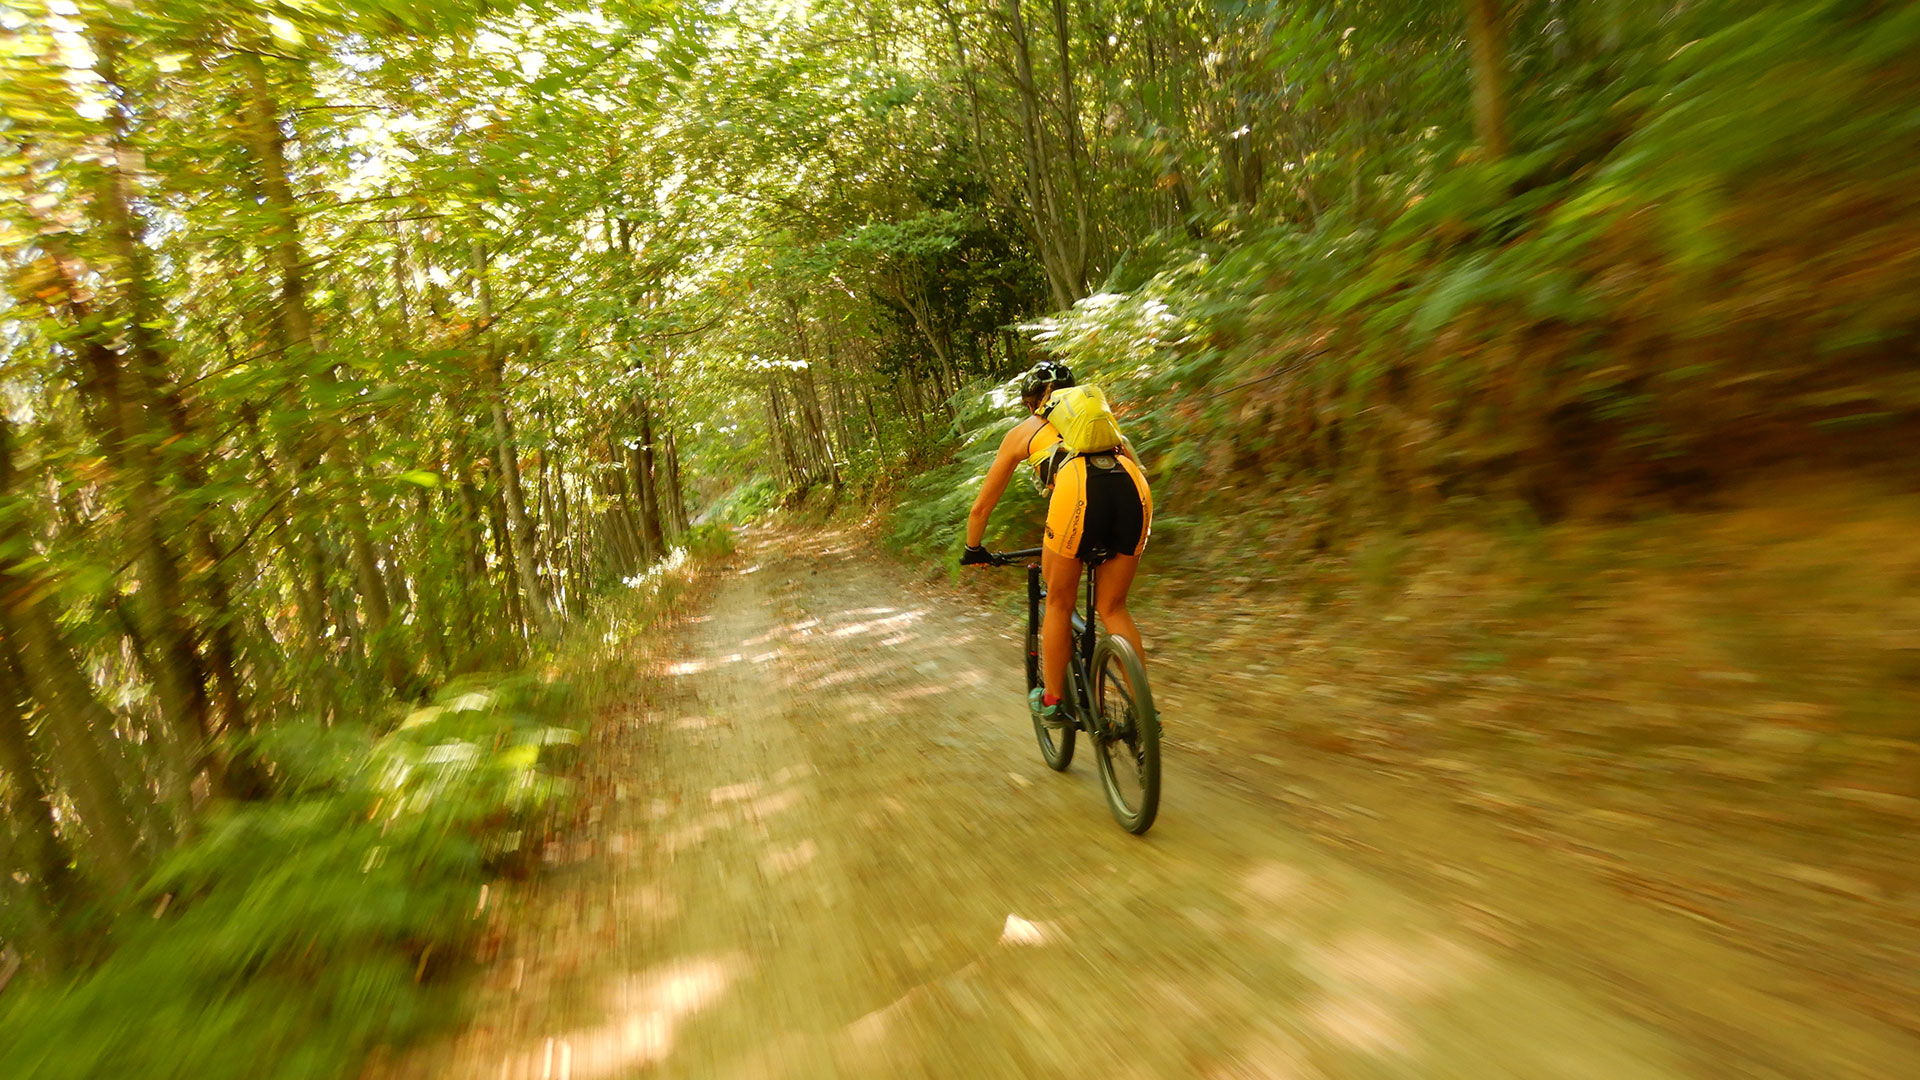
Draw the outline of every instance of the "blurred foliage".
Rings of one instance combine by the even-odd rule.
[[[1157,273],[1142,281],[1123,265],[1108,288],[1037,324],[1036,341],[1087,379],[1109,383],[1145,448],[1162,506],[1235,505],[1248,487],[1292,490],[1329,505],[1340,487],[1365,493],[1347,509],[1510,497],[1551,518],[1592,488],[1637,499],[1698,485],[1756,458],[1846,451],[1830,430],[1883,426],[1920,413],[1911,342],[1920,323],[1920,110],[1920,20],[1912,6],[1790,2],[1696,4],[1633,29],[1602,53],[1541,66],[1516,87],[1514,154],[1496,161],[1456,149],[1403,174],[1404,205],[1389,212],[1377,203],[1328,205],[1314,221],[1262,224],[1228,244],[1149,245]],[[920,538],[960,520],[960,490],[943,471],[915,490],[952,516],[903,508],[900,527]]]
[[[1317,128],[1292,118],[1293,137],[1366,147],[1367,172],[1335,185],[1295,176],[1264,208],[1194,228],[1147,232],[1116,259],[1102,290],[1029,327],[1038,346],[1111,389],[1151,467],[1162,535],[1178,539],[1188,515],[1230,516],[1254,500],[1317,527],[1287,530],[1296,542],[1321,548],[1358,519],[1415,520],[1440,508],[1512,501],[1547,520],[1583,503],[1685,497],[1748,463],[1780,457],[1887,453],[1920,412],[1912,343],[1920,320],[1920,14],[1912,7],[1827,0],[1722,0],[1689,6],[1516,4],[1504,10],[1511,152],[1486,154],[1459,103],[1470,73],[1454,60],[1396,66],[1397,50],[1457,39],[1458,24],[1398,21],[1393,8],[1269,14],[1262,46],[1303,108],[1322,103],[1312,77],[1352,64],[1336,81],[1382,110],[1360,127]],[[932,551],[953,543],[1001,418],[976,409],[962,415],[956,462],[916,479],[895,519],[899,543]],[[1218,531],[1220,548],[1248,542],[1237,525]],[[1372,58],[1345,45],[1364,37],[1383,44]],[[1300,161],[1310,175],[1330,159]]]
[[[554,651],[551,676],[476,674],[453,679],[429,703],[380,723],[285,720],[259,730],[246,747],[276,785],[274,799],[217,804],[192,836],[154,867],[131,906],[111,919],[91,946],[94,963],[69,973],[24,978],[0,1001],[0,1075],[56,1080],[116,1076],[150,1078],[328,1078],[351,1075],[375,1046],[396,1046],[460,1015],[458,989],[494,913],[482,890],[536,870],[548,836],[571,812],[575,758],[591,717],[609,696],[633,692],[633,642],[672,609],[700,567],[731,552],[731,534],[706,525],[689,532],[683,550],[612,592]]]
[[[734,552],[734,542],[732,532],[723,526],[715,524],[702,524],[691,529],[685,538],[684,545],[690,557],[696,560],[709,561],[723,558]]]
[[[108,929],[109,955],[90,971],[53,985],[18,987],[0,1003],[0,1074],[24,1077],[332,1077],[344,1074],[371,1046],[402,1041],[448,1008],[441,972],[460,963],[486,925],[478,910],[482,884],[530,859],[550,813],[568,797],[563,758],[581,739],[584,721],[567,686],[521,677],[463,680],[382,735],[364,726],[282,723],[260,736],[260,758],[286,781],[286,795],[270,801],[224,806],[153,870],[136,906]]]
[[[1018,411],[1018,390],[1010,384],[957,397],[964,406],[955,424],[964,431],[948,460],[911,476],[891,514],[889,541],[899,550],[938,561],[952,562],[951,554],[962,542],[968,510],[1007,431],[1017,422],[1009,414]],[[1002,550],[1032,546],[1044,522],[1046,502],[1025,474],[1009,485],[983,541],[989,549]]]
[[[1528,521],[1691,496],[1753,461],[1904,452],[1920,412],[1920,8],[1868,0],[1233,2],[957,6],[943,0],[312,7],[30,1],[0,19],[0,239],[7,318],[0,346],[0,767],[7,834],[1,932],[34,963],[7,1000],[1,1064],[111,1074],[160,1040],[208,1076],[248,1059],[320,1075],[428,1016],[435,965],[473,932],[456,914],[556,795],[541,766],[564,747],[542,697],[513,682],[460,691],[462,674],[555,657],[561,621],[595,621],[598,597],[655,595],[687,547],[717,558],[729,525],[781,507],[894,511],[888,536],[906,550],[950,556],[978,482],[1017,406],[1004,381],[1046,353],[1109,389],[1155,485],[1157,551],[1250,550],[1272,560],[1327,551],[1366,525],[1477,511]],[[1025,547],[1038,532],[1040,501],[1023,483],[1001,505],[988,544]],[[431,699],[410,725],[375,733],[356,720]],[[1362,577],[1391,582],[1392,547],[1368,547]]]

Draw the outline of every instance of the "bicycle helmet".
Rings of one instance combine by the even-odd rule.
[[[1019,390],[1022,398],[1032,409],[1048,392],[1076,385],[1074,377],[1068,366],[1056,361],[1046,360],[1038,363],[1021,377]]]

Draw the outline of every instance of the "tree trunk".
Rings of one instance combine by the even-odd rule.
[[[635,474],[629,449],[616,442],[611,435],[607,438],[609,459],[613,466],[608,473],[608,481],[616,493],[615,513],[623,529],[623,537],[631,544],[636,570],[643,568],[659,553],[647,550],[636,498],[627,479]]]
[[[622,578],[629,577],[638,572],[643,562],[633,523],[626,510],[624,490],[618,469],[609,469],[598,475],[598,486],[607,508],[602,517],[602,525],[606,538],[606,544],[616,571]]]
[[[810,478],[802,452],[794,436],[789,417],[790,413],[786,405],[777,374],[769,371],[767,378],[770,412],[778,446],[792,487],[797,488],[804,486]]]
[[[317,545],[323,578],[329,590],[329,605],[335,616],[334,630],[342,642],[347,659],[353,666],[356,678],[367,671],[368,654],[366,637],[352,590],[338,583],[351,576],[351,568],[341,571],[342,556],[338,544],[328,542],[323,538]]]
[[[924,445],[926,439],[925,416],[926,408],[919,378],[912,365],[908,364],[904,367],[907,378],[907,385],[910,392],[911,404],[910,415]]]
[[[395,690],[405,692],[410,688],[411,672],[404,660],[401,643],[391,640],[386,633],[393,620],[389,588],[371,537],[371,526],[364,507],[357,496],[349,496],[341,506],[347,520],[349,547],[368,627],[369,647],[386,683]],[[336,454],[336,469],[351,478],[355,471],[342,454]]]
[[[932,318],[932,313],[923,296],[918,295],[902,275],[894,275],[890,281],[890,292],[893,300],[908,313],[915,328],[934,353],[939,365],[934,377],[937,385],[940,377],[939,372],[945,372],[948,381],[958,387],[951,354],[950,343],[945,337],[943,328],[935,327]],[[942,393],[940,397],[952,416],[958,416],[950,395]]]
[[[328,615],[322,571],[317,549],[307,531],[301,528],[299,508],[304,498],[295,491],[300,486],[278,472],[267,452],[256,409],[250,404],[241,407],[242,420],[251,437],[248,448],[268,489],[283,492],[285,522],[282,530],[282,548],[290,564],[289,577],[293,585],[299,621],[304,639],[302,644],[311,659],[322,654]]]
[[[1473,94],[1476,133],[1489,161],[1506,157],[1509,149],[1504,94],[1504,44],[1498,0],[1466,0],[1469,44],[1472,50]]]
[[[525,612],[530,616],[530,626],[542,637],[550,640],[557,636],[557,626],[540,578],[536,549],[537,539],[533,522],[527,513],[516,444],[506,401],[504,381],[504,361],[492,323],[493,314],[490,288],[487,280],[485,251],[477,244],[472,248],[473,270],[480,294],[480,321],[487,338],[484,361],[487,390],[500,475],[500,488],[505,501],[514,570]]]
[[[643,397],[635,402],[634,407],[640,427],[638,444],[629,450],[629,466],[634,476],[640,504],[640,525],[645,542],[651,552],[657,557],[666,554],[667,544],[661,524],[658,490],[654,475],[655,457],[651,409],[647,400]]]
[[[87,850],[102,880],[116,891],[132,885],[137,868],[138,833],[113,769],[96,739],[110,738],[115,719],[94,696],[93,688],[68,647],[66,637],[47,604],[54,591],[16,562],[31,551],[29,539],[15,516],[0,513],[0,634],[12,655],[0,655],[0,662],[18,670],[28,691],[43,707],[44,725],[54,736],[58,772],[92,842]],[[0,411],[0,498],[11,493],[14,479],[11,424]]]
[[[524,640],[531,632],[528,615],[523,602],[524,597],[512,533],[502,491],[505,485],[497,483],[492,497],[488,501],[490,528],[494,541],[495,557],[502,570],[501,590],[506,614],[513,628],[515,640]]]
[[[433,577],[435,568],[443,561],[455,565],[458,552],[449,557],[436,549],[439,537],[433,504],[434,494],[423,487],[415,495],[417,550],[416,556],[423,570],[414,588],[418,627],[417,634],[425,638],[429,657],[435,667],[443,674],[451,669],[446,642],[444,598]],[[455,526],[455,535],[464,532],[463,522]],[[459,581],[458,573],[450,573],[449,580]]]
[[[498,358],[490,357],[492,399],[491,408],[498,460],[501,472],[500,485],[507,517],[509,546],[523,610],[528,615],[530,627],[544,638],[552,639],[558,633],[553,614],[542,584],[535,550],[537,539],[534,525],[526,510],[514,434],[505,402]]]
[[[195,552],[205,568],[198,576],[211,617],[204,627],[206,646],[205,659],[220,717],[219,730],[230,733],[250,728],[245,684],[240,672],[240,649],[236,626],[238,609],[221,566],[225,553],[204,518],[195,530]]]
[[[1068,184],[1073,204],[1073,237],[1069,247],[1069,270],[1077,299],[1087,294],[1087,271],[1092,242],[1091,229],[1092,217],[1085,192],[1085,148],[1078,101],[1074,86],[1071,41],[1067,22],[1066,0],[1052,0],[1061,99],[1059,106],[1066,149]]]
[[[479,491],[473,479],[471,460],[460,445],[449,444],[449,456],[459,453],[459,526],[460,557],[465,573],[456,588],[456,600],[459,610],[465,650],[455,653],[456,662],[473,648],[480,638],[480,624],[475,602],[475,592],[488,578],[484,551],[485,539],[481,516]]]
[[[588,541],[584,531],[589,523],[582,503],[582,493],[578,480],[569,491],[565,467],[556,469],[554,480],[556,519],[556,531],[565,552],[569,610],[584,610],[574,606],[582,603],[590,574],[586,565]]]
[[[817,447],[832,486],[836,491],[843,486],[839,456],[834,446],[824,413],[812,367],[801,370],[796,380],[804,397],[804,411],[811,436]]]
[[[543,585],[558,617],[564,618],[568,611],[568,595],[561,574],[564,560],[562,524],[557,516],[552,491],[549,455],[543,447],[534,452],[536,474],[534,487],[537,510],[536,550],[539,554]]]
[[[683,534],[690,530],[691,526],[684,498],[676,434],[671,426],[662,424],[665,448],[667,504],[677,533]]]
[[[286,345],[291,348],[313,347],[314,327],[306,300],[305,262],[299,238],[295,199],[288,180],[284,146],[278,111],[263,60],[257,52],[243,51],[236,53],[247,83],[245,128],[259,175],[265,210],[274,240],[269,250],[279,277],[279,315]]]
[[[82,346],[94,368],[91,384],[108,395],[100,414],[110,422],[105,434],[109,455],[120,473],[130,535],[139,569],[141,622],[148,648],[142,652],[164,725],[163,757],[171,763],[167,797],[178,815],[186,811],[190,798],[187,787],[203,762],[211,726],[204,674],[192,627],[186,623],[179,563],[169,542],[172,531],[164,520],[170,502],[161,481],[166,468],[157,447],[169,443],[157,398],[169,382],[163,349],[152,328],[160,317],[152,293],[144,223],[134,214],[134,193],[121,159],[129,153],[125,112],[118,105],[108,113],[108,160],[101,172],[95,199],[122,298],[126,367],[109,343],[96,339]],[[101,79],[117,89],[118,32],[97,26],[91,28]]]
[[[112,730],[114,718],[97,699],[46,605],[32,597],[40,589],[9,570],[0,570],[0,591],[10,598],[2,629],[21,643],[22,668],[35,698],[45,705],[47,723],[53,733],[60,775],[91,842],[87,850],[103,882],[117,890],[131,886],[136,875],[138,839],[134,816],[121,795],[115,772],[97,741]]]
[[[823,353],[828,373],[829,396],[839,434],[842,457],[850,456],[854,450],[854,442],[847,419],[846,392],[837,361],[834,336],[830,333],[825,336]]]
[[[57,829],[57,814],[42,767],[36,759],[29,730],[30,701],[20,659],[10,638],[0,639],[0,769],[11,781],[14,831],[22,851],[22,862],[43,909],[56,916],[67,909],[76,895],[76,886],[68,867],[69,858]]]
[[[245,128],[259,174],[263,202],[273,239],[271,253],[279,278],[279,332],[285,361],[319,353],[305,278],[305,257],[301,245],[295,199],[289,180],[278,110],[263,61],[258,53],[242,51],[236,54],[247,78]],[[385,639],[392,616],[389,590],[371,539],[371,527],[359,498],[351,496],[342,504],[354,570],[372,641],[370,646],[380,659],[384,678],[395,690],[406,691],[411,679],[398,644]],[[319,417],[324,454],[350,492],[356,488],[357,467],[335,418]],[[331,364],[317,364],[311,376],[323,385],[338,382]]]
[[[1039,112],[1031,65],[1030,47],[1018,0],[1006,0],[1004,19],[1016,52],[1015,88],[1020,107],[1020,162],[1011,170],[1000,170],[984,164],[980,174],[997,201],[1012,211],[1040,259],[1056,308],[1067,309],[1078,298],[1068,269],[1061,258],[1047,205],[1047,181],[1044,176],[1045,160],[1036,124]],[[947,0],[936,0],[936,5],[949,30],[955,68],[960,72],[966,92],[974,148],[983,156],[989,146],[981,91],[973,73],[978,65],[970,59],[957,15]],[[1019,190],[1003,178],[1003,172],[1018,172]]]
[[[877,419],[877,414],[872,401],[872,395],[863,383],[859,389],[860,394],[873,436],[877,454],[885,454],[885,445],[881,426]]]
[[[1040,256],[1057,307],[1066,309],[1085,295],[1085,249],[1073,250],[1064,202],[1067,195],[1061,191],[1045,129],[1046,104],[1041,100],[1032,62],[1030,37],[1022,9],[1022,0],[1005,0],[1005,22],[1014,51],[1014,79],[1025,160],[1026,197]],[[1069,168],[1075,168],[1073,135],[1068,131]],[[1084,240],[1085,223],[1083,214],[1077,230]],[[1066,56],[1062,56],[1063,75],[1069,75]],[[1064,117],[1070,125],[1077,125],[1077,117]],[[1063,111],[1072,103],[1061,102]]]

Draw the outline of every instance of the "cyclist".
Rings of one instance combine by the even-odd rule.
[[[1109,632],[1126,639],[1144,660],[1145,650],[1126,598],[1150,532],[1153,499],[1131,443],[1113,453],[1068,455],[1058,432],[1042,412],[1052,392],[1076,385],[1070,369],[1055,361],[1042,361],[1022,376],[1019,389],[1028,416],[1006,434],[970,512],[961,565],[987,564],[992,558],[981,545],[991,513],[1021,462],[1033,464],[1043,489],[1050,491],[1041,570],[1048,591],[1041,635],[1042,686],[1032,691],[1031,707],[1048,723],[1066,723],[1070,715],[1063,707],[1063,692],[1072,645],[1071,620],[1085,556],[1099,548],[1111,556],[1095,569],[1095,601],[1099,617]]]

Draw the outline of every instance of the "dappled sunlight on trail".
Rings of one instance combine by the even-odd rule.
[[[548,1038],[537,1052],[504,1063],[501,1072],[506,1076],[570,1077],[587,1080],[628,1075],[632,1069],[662,1060],[670,1053],[677,1027],[685,1019],[716,1001],[745,964],[741,958],[730,956],[669,963],[618,982],[608,993],[607,1009],[614,1017],[608,1024]]]
[[[1303,839],[1297,822],[1233,791],[1187,753],[1168,760],[1166,814],[1144,840],[1114,828],[1087,766],[1056,776],[1040,763],[1022,706],[1014,621],[918,592],[854,549],[800,558],[801,542],[764,532],[658,670],[661,695],[606,732],[591,764],[597,800],[493,965],[481,1023],[452,1045],[427,1049],[390,1070],[387,1077],[607,1078],[1071,1077],[1332,1080],[1379,1077],[1640,1080],[1746,1074],[1712,1063],[1725,1049],[1682,1045],[1660,1021],[1574,971],[1547,972],[1525,962],[1466,912],[1405,891]],[[1674,966],[1709,988],[1724,974],[1712,956],[1675,941]],[[1172,745],[1220,716],[1182,713],[1175,693],[1167,710]],[[1823,1078],[1897,1076],[1841,1051]]]

